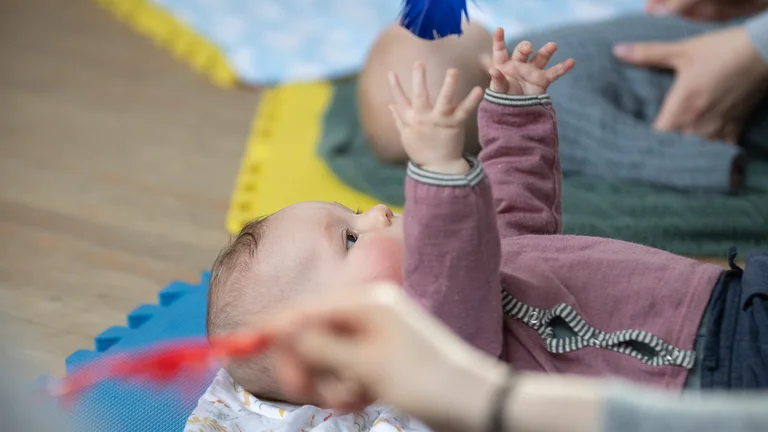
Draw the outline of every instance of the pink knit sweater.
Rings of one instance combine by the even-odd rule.
[[[488,91],[479,109],[480,138],[483,150],[467,176],[436,174],[409,164],[406,186],[405,233],[406,242],[405,283],[409,294],[473,345],[524,370],[604,376],[613,375],[670,388],[681,388],[694,359],[693,347],[696,331],[721,268],[636,244],[607,239],[562,234],[561,186],[556,119],[548,96],[510,96]],[[571,336],[554,335],[557,324],[572,329]]]

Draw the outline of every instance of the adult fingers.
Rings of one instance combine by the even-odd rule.
[[[639,42],[641,43],[619,44],[613,47],[614,55],[623,61],[638,66],[661,68],[670,69],[674,69],[681,54],[679,42]]]
[[[693,7],[696,3],[700,3],[701,0],[648,0],[646,3],[646,10],[649,14],[656,15],[680,14]]]
[[[289,398],[297,400],[314,400],[317,395],[317,389],[312,385],[311,370],[290,347],[282,346],[278,346],[275,350],[275,355],[279,360],[275,366],[275,375],[282,393]]]
[[[664,131],[669,132],[676,131],[680,131],[685,118],[687,117],[685,104],[686,98],[685,88],[681,86],[677,80],[668,92],[657,116],[654,121],[653,128],[658,131]]]
[[[327,374],[322,374],[317,381],[317,390],[318,394],[325,403],[326,407],[333,408],[340,411],[352,412],[363,409],[371,402],[366,396],[366,392],[361,384],[358,380]]]

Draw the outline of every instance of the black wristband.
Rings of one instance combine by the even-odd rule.
[[[515,387],[515,381],[514,372],[508,372],[504,381],[496,391],[492,400],[492,407],[491,409],[487,432],[503,432],[505,427],[504,420],[505,407],[507,402]]]

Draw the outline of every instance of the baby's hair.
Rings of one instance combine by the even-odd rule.
[[[225,332],[234,330],[242,324],[242,314],[231,314],[228,310],[239,300],[238,296],[231,292],[247,288],[243,285],[242,281],[234,280],[237,273],[245,273],[250,269],[266,228],[267,218],[261,217],[247,223],[233,240],[225,247],[221,251],[214,262],[209,282],[208,305],[206,324],[207,333],[209,338]]]
[[[261,298],[261,305],[248,301],[247,291],[258,288],[251,285],[256,282],[248,276],[252,270],[257,253],[263,241],[268,223],[267,216],[250,221],[221,251],[214,262],[209,283],[208,304],[206,330],[209,338],[215,337],[224,333],[234,331],[247,324],[255,312],[268,306],[272,301]],[[272,358],[268,353],[255,360],[232,361],[224,367],[236,382],[246,390],[261,397],[277,400],[282,398],[277,385],[272,376]]]

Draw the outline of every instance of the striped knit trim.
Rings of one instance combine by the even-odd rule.
[[[486,89],[484,99],[495,104],[501,105],[518,107],[539,106],[546,106],[551,105],[551,99],[548,94],[536,95],[511,95]]]
[[[540,309],[529,306],[513,298],[507,291],[502,290],[502,303],[503,311],[508,315],[519,320],[539,333],[544,341],[548,351],[552,353],[561,354],[582,349],[586,347],[592,347],[605,349],[628,355],[650,366],[678,366],[690,369],[694,366],[695,352],[676,348],[668,344],[662,339],[648,332],[637,330],[623,330],[611,333],[601,331],[592,327],[579,315],[577,311],[567,304],[559,304],[550,309]],[[550,322],[557,317],[563,319],[576,335],[568,338],[557,338]],[[642,343],[652,348],[657,354],[653,356],[649,356],[637,350],[632,346],[631,342]]]
[[[476,185],[484,176],[484,171],[481,163],[474,156],[465,156],[466,159],[470,166],[470,170],[466,175],[458,174],[443,174],[425,170],[412,162],[408,162],[407,171],[408,176],[422,183],[435,186],[452,187],[470,187]]]

